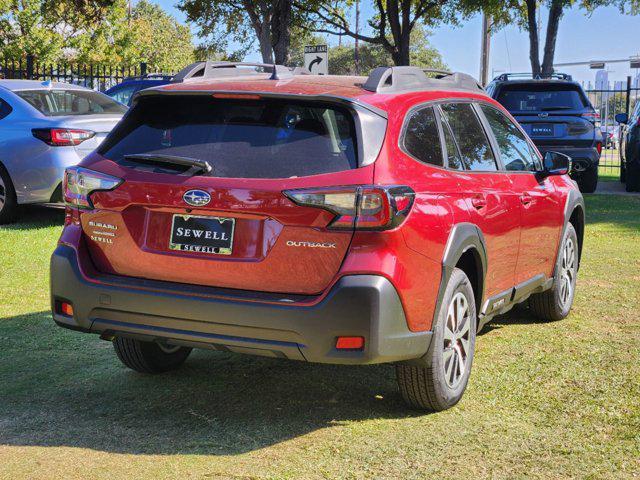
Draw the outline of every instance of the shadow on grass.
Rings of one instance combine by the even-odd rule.
[[[17,222],[10,224],[0,226],[0,229],[9,230],[30,230],[40,228],[45,228],[58,225],[62,226],[64,222],[64,209],[57,207],[33,206],[24,206],[20,208]]]
[[[47,311],[0,321],[0,337],[4,346],[0,374],[0,444],[22,446],[71,446],[110,452],[142,454],[238,454],[266,447],[347,421],[380,418],[401,418],[420,414],[407,411],[397,391],[393,366],[386,365],[362,367],[319,365],[201,350],[195,351],[180,370],[156,376],[144,375],[130,371],[119,363],[110,344],[93,335],[82,334],[55,327]]]

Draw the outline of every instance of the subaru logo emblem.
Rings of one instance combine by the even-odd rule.
[[[183,200],[188,204],[192,206],[204,206],[208,204],[211,200],[211,196],[206,192],[202,190],[188,190],[183,196]]]

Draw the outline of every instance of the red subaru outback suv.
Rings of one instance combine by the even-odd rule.
[[[369,77],[309,76],[280,67],[206,62],[185,68],[175,83],[138,93],[131,110],[95,152],[65,174],[64,194],[67,205],[65,227],[51,261],[51,299],[54,322],[68,329],[97,333],[112,342],[122,363],[138,372],[161,372],[180,366],[195,347],[323,363],[352,364],[395,363],[400,392],[411,407],[433,410],[449,408],[460,399],[469,379],[477,331],[493,317],[526,300],[532,312],[546,320],[565,318],[573,302],[584,227],[584,203],[575,183],[568,178],[569,158],[549,152],[544,159],[511,116],[467,75],[439,73],[435,78],[414,67],[377,68]]]

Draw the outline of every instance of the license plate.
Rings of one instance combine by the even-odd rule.
[[[533,136],[552,136],[554,133],[553,125],[549,124],[540,124],[536,125],[532,125],[531,130]]]
[[[174,215],[173,217],[169,249],[176,251],[191,252],[224,255],[230,255],[232,252],[233,238],[235,223],[235,218],[213,217],[182,215]]]

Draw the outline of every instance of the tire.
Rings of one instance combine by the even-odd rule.
[[[113,342],[114,349],[118,357],[123,364],[129,368],[138,372],[151,374],[165,372],[176,368],[183,364],[191,352],[192,348],[180,347],[162,347],[158,344],[154,342],[146,342],[134,339],[122,337],[116,337]]]
[[[584,171],[578,183],[579,188],[581,192],[586,193],[592,193],[596,190],[598,182],[598,167],[596,166]]]
[[[6,170],[0,164],[0,224],[6,224],[14,222],[17,218],[18,208],[14,186]]]
[[[626,181],[626,170],[623,164],[621,162],[620,169],[620,182],[624,184]]]
[[[640,191],[640,167],[634,164],[627,166],[625,176],[626,183],[625,188],[627,192],[635,192]]]
[[[547,291],[532,295],[529,299],[529,307],[538,318],[545,321],[555,321],[564,319],[569,313],[573,304],[578,268],[578,242],[576,233],[573,225],[569,224],[565,232],[559,252],[555,270],[556,272],[553,287]]]
[[[474,354],[477,322],[474,294],[469,280],[463,271],[455,268],[446,287],[442,304],[436,318],[430,348],[425,358],[426,366],[416,366],[409,363],[397,364],[396,374],[400,392],[404,400],[411,408],[429,411],[440,411],[453,407],[462,397],[468,382]],[[466,310],[466,315],[461,315],[467,322],[460,324],[456,321],[455,304]],[[451,329],[456,340],[455,349],[449,346],[453,343],[445,338],[451,335]],[[460,359],[463,360],[464,371],[459,372]],[[461,330],[455,329],[456,324],[460,325]],[[464,349],[465,342],[467,349],[465,354]]]

